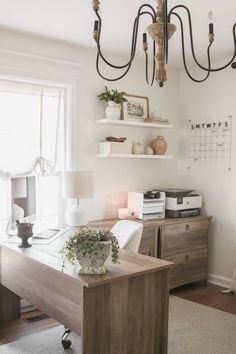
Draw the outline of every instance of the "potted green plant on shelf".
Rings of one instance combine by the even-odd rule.
[[[78,262],[80,266],[79,274],[103,274],[107,271],[104,265],[110,253],[111,253],[111,259],[112,263],[119,263],[119,247],[118,242],[116,238],[113,233],[107,230],[97,230],[90,228],[86,226],[82,226],[77,229],[74,233],[67,241],[61,251],[62,256],[63,258],[62,271],[64,270],[66,261],[74,265]]]
[[[108,90],[107,86],[105,86],[105,91],[99,94],[98,96],[99,100],[103,101],[108,104],[107,105],[105,113],[106,113],[106,118],[111,119],[119,119],[121,114],[121,103],[123,102],[127,102],[127,99],[124,97],[126,93],[124,92],[119,92],[117,89],[113,90],[115,89]]]

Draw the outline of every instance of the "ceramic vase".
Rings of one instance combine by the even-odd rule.
[[[135,154],[142,154],[143,152],[143,147],[141,143],[133,143],[132,148],[132,153]]]
[[[76,250],[76,257],[78,261],[80,266],[79,270],[79,274],[105,274],[106,270],[105,266],[104,265],[110,253],[111,248],[111,244],[110,241],[87,241],[93,243],[93,247],[89,247],[91,248],[86,252],[79,249]]]
[[[105,111],[106,117],[106,118],[111,119],[120,119],[121,111],[120,105],[112,101],[108,101],[108,106],[107,106]]]
[[[153,149],[149,146],[145,148],[145,154],[149,155],[153,155]]]
[[[18,247],[23,248],[27,248],[31,247],[31,244],[28,243],[28,238],[32,237],[33,235],[33,224],[31,223],[18,223],[16,224],[17,228],[17,236],[21,238],[22,243],[18,245]]]
[[[153,154],[156,155],[164,155],[166,151],[167,147],[167,143],[164,138],[163,136],[158,136],[152,140],[150,144],[150,146],[153,150]]]

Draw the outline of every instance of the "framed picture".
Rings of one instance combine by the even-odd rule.
[[[128,120],[143,121],[148,118],[149,118],[149,102],[148,97],[131,95],[127,94],[124,96],[127,100],[127,102],[123,102],[122,105],[122,119],[124,120]]]

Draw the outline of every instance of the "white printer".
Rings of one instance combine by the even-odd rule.
[[[139,219],[145,220],[149,220],[159,218],[165,218],[165,193],[155,190],[144,192],[143,191],[139,192],[128,192],[128,209]]]
[[[165,211],[166,217],[176,218],[181,217],[185,217],[196,216],[200,214],[200,209],[202,205],[202,197],[196,193],[193,192],[195,190],[166,188],[167,189],[161,189],[162,192],[165,192],[166,196],[166,200]]]

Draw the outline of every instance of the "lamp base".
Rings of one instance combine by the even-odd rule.
[[[81,207],[78,204],[70,206],[66,213],[66,221],[69,226],[79,226],[81,225],[82,215],[82,211]]]

